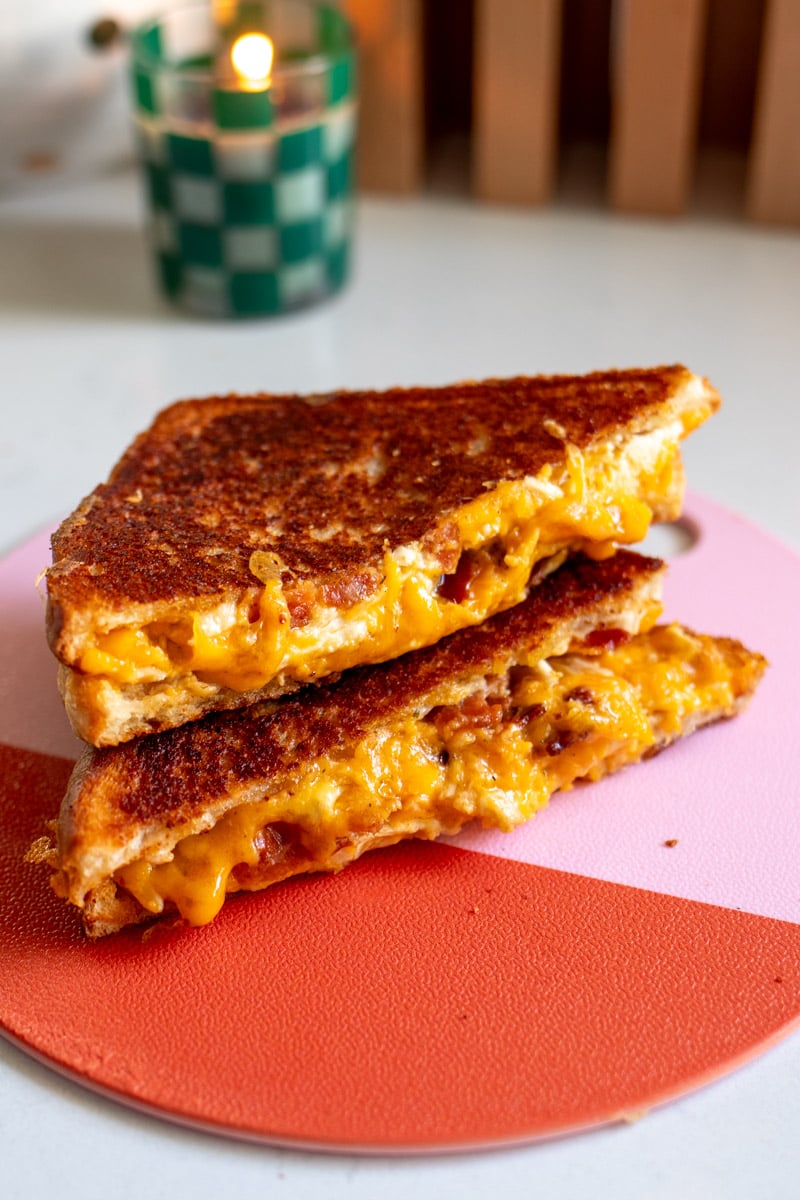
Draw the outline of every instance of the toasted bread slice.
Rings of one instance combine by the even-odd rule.
[[[179,403],[166,410],[130,448],[110,476],[56,532],[48,577],[48,639],[61,664],[60,687],[75,731],[93,745],[110,745],[198,718],[206,712],[249,704],[364,663],[390,659],[518,603],[534,580],[578,549],[598,558],[645,536],[651,519],[677,516],[684,489],[678,442],[716,408],[719,397],[707,382],[680,366],[569,377],[497,380],[438,388],[335,394],[323,397],[237,396]]]
[[[534,599],[393,662],[353,670],[331,685],[309,686],[294,696],[223,714],[118,747],[86,751],[75,769],[58,823],[57,847],[40,842],[32,853],[53,867],[56,892],[82,911],[87,934],[95,937],[163,912],[179,913],[192,925],[212,920],[230,891],[259,889],[301,872],[337,870],[367,850],[411,837],[434,838],[474,820],[507,830],[527,819],[555,793],[581,779],[595,779],[651,753],[703,724],[734,714],[752,692],[765,661],[731,640],[702,637],[676,626],[656,626],[662,563],[622,551],[599,564],[578,555],[541,584]]]

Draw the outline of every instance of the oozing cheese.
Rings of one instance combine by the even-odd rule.
[[[462,555],[472,555],[468,585],[456,600],[440,590],[442,568],[438,559],[417,546],[384,555],[382,582],[370,596],[343,610],[319,603],[307,623],[293,626],[280,578],[266,580],[255,607],[251,595],[210,613],[193,612],[173,622],[155,622],[143,627],[123,626],[92,635],[75,664],[82,674],[109,679],[120,685],[155,683],[193,675],[202,683],[243,692],[262,687],[275,676],[302,682],[336,673],[366,660],[379,661],[427,644],[521,600],[535,564],[569,549],[581,549],[598,559],[611,554],[616,544],[637,542],[647,534],[653,511],[635,493],[670,495],[682,428],[678,423],[665,437],[663,429],[649,445],[647,434],[639,438],[637,463],[606,453],[589,457],[568,446],[566,477],[556,484],[548,470],[538,477],[503,482],[454,514]],[[640,458],[647,460],[644,481]]]
[[[258,888],[299,872],[339,869],[367,848],[413,836],[432,838],[474,820],[507,830],[531,817],[556,790],[569,788],[579,778],[595,779],[639,758],[651,745],[676,736],[697,713],[730,713],[737,697],[752,688],[755,668],[751,659],[736,657],[728,643],[689,633],[678,626],[661,626],[599,653],[584,649],[529,668],[516,668],[512,681],[490,681],[487,691],[422,714],[408,714],[391,725],[374,730],[342,757],[322,758],[303,767],[287,789],[232,809],[208,831],[179,839],[168,862],[137,861],[116,871],[115,878],[149,913],[174,908],[192,925],[212,921],[229,891]]]

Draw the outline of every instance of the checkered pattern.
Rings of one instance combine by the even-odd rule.
[[[225,29],[226,40],[243,29],[266,28],[298,58],[316,55],[308,70],[294,69],[283,82],[277,75],[270,91],[243,91],[209,87],[202,28],[176,30],[164,21],[138,33],[134,57],[137,132],[152,216],[152,233],[165,292],[185,307],[201,314],[243,316],[275,313],[304,305],[341,286],[348,275],[352,226],[355,119],[355,76],[349,29],[337,10],[293,0],[272,1],[270,25],[260,3],[234,6],[236,24]],[[185,69],[188,63],[206,68],[206,79]]]

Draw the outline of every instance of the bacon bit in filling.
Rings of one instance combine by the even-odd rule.
[[[547,755],[553,757],[560,754],[571,746],[579,742],[587,739],[589,735],[589,731],[578,731],[568,728],[563,729],[557,729],[550,740],[546,743],[545,748]]]
[[[476,569],[475,554],[466,550],[461,556],[453,573],[442,575],[437,589],[439,596],[446,600],[459,604],[463,603],[470,594],[471,585]]]
[[[256,864],[238,863],[231,872],[240,887],[247,887],[249,883],[265,879],[265,869],[270,867],[274,871],[276,881],[290,873],[294,865],[306,857],[301,840],[299,827],[286,822],[277,821],[264,827],[253,835],[253,847],[258,856]]]
[[[606,628],[591,631],[584,640],[585,646],[604,650],[616,648],[629,640],[631,635],[623,629],[617,628]]]
[[[473,549],[464,550],[461,554],[454,571],[441,576],[437,590],[439,596],[446,600],[460,604],[472,598],[474,584],[484,572],[502,570],[507,549],[502,538],[496,538],[489,544]]]
[[[322,585],[321,592],[324,603],[330,606],[342,609],[348,608],[374,594],[377,589],[379,581],[373,573],[366,571],[361,571],[353,574],[343,579],[334,579]]]
[[[462,728],[493,728],[508,720],[508,709],[506,704],[479,696],[471,696],[458,705],[445,705],[432,709],[426,719],[435,725],[445,740]]]
[[[311,617],[313,601],[311,597],[299,590],[287,593],[286,598],[292,628],[302,627],[308,624]]]

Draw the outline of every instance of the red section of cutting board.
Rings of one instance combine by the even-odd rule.
[[[214,925],[198,930],[162,925],[87,945],[68,910],[47,890],[43,869],[20,863],[25,849],[57,807],[71,765],[62,759],[0,747],[0,887],[0,1021],[9,1035],[35,1054],[94,1087],[180,1120],[276,1142],[372,1150],[488,1145],[560,1133],[632,1115],[715,1078],[787,1031],[800,1018],[800,925],[446,846],[413,844],[374,853],[336,877],[309,878],[229,902]]]

